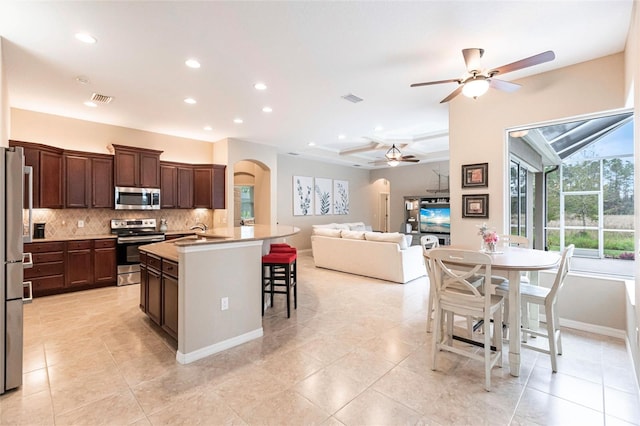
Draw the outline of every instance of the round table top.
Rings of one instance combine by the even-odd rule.
[[[508,270],[531,271],[549,269],[553,268],[558,265],[561,258],[560,253],[509,246],[507,247],[499,247],[496,253],[486,253],[491,256],[492,262],[492,268]],[[441,246],[442,249],[454,249],[469,250],[469,247],[459,246]],[[428,257],[428,250],[426,256]]]

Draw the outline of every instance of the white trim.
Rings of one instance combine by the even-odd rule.
[[[571,320],[559,318],[560,326],[588,332],[601,335],[623,339],[626,339],[626,334],[625,330],[616,329],[608,327],[592,324]],[[546,323],[546,315],[540,313],[540,322]]]
[[[263,328],[262,327],[243,334],[196,350],[188,353],[184,354],[179,351],[176,352],[176,360],[181,364],[187,364],[228,349],[258,338],[263,337]]]
[[[178,246],[177,249],[178,253],[188,253],[208,251],[219,250],[225,250],[231,248],[238,248],[249,247],[263,244],[263,240],[251,240],[247,241],[237,241],[233,242],[225,241],[206,243],[197,244],[197,245],[182,246]]]

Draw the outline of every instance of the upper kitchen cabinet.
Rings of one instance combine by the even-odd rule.
[[[225,209],[225,176],[226,166],[222,165],[216,165],[207,164],[203,165],[193,165],[194,181],[194,208]]]
[[[172,208],[189,209],[194,207],[193,202],[193,182],[194,174],[192,165],[182,163],[166,162],[162,161],[160,165],[161,173],[161,189],[162,193],[161,202],[161,208]]]
[[[113,144],[114,152],[114,169],[115,167],[114,180],[115,186],[128,187],[157,188],[161,188],[160,169],[160,156],[162,151],[118,145]]]
[[[64,155],[65,173],[65,207],[70,208],[113,208],[114,191],[113,184],[113,156],[109,155],[80,152],[65,151]]]
[[[63,161],[63,150],[57,148],[39,144],[9,140],[10,146],[22,146],[25,151],[25,165],[33,167],[33,208],[64,208]],[[25,198],[25,208],[28,202]]]
[[[218,165],[214,164],[213,167],[213,209],[226,209],[226,165]]]

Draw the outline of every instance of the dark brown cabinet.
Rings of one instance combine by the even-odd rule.
[[[51,208],[55,209],[64,207],[63,164],[63,150],[57,148],[39,144],[10,140],[9,146],[20,146],[24,148],[25,154],[25,165],[33,167],[33,208]],[[27,194],[25,194],[25,207],[28,205]]]
[[[213,208],[213,165],[198,165],[193,167],[194,179],[194,208],[206,208],[210,209]]]
[[[96,208],[114,208],[114,203],[113,165],[114,163],[113,157],[109,155],[91,156],[91,191],[92,189],[91,207]]]
[[[213,209],[226,209],[226,166],[222,165],[213,165]]]
[[[193,196],[194,189],[193,188],[194,173],[192,167],[187,165],[177,166],[177,208],[186,209],[194,207]]]
[[[161,162],[160,168],[161,172],[161,208],[172,208],[189,209],[194,207],[193,199],[194,187],[193,181],[194,177],[193,167],[189,164],[169,162]]]
[[[163,162],[160,167],[161,179],[161,208],[176,208],[177,204],[177,198],[176,194],[177,186],[177,167]]]
[[[64,155],[65,173],[65,206],[68,208],[86,208],[90,207],[91,199],[91,161],[87,156],[68,155]]]
[[[163,258],[141,251],[140,259],[141,263],[140,309],[147,314],[152,321],[161,327],[169,335],[176,340],[178,336],[178,263],[174,261]]]
[[[81,240],[79,241],[70,241],[66,242],[65,277],[65,286],[69,287],[82,286],[87,286],[93,283],[92,240]]]
[[[114,151],[114,180],[115,186],[132,187],[160,188],[160,159],[161,151],[117,145],[113,145]]]
[[[64,288],[65,281],[64,280],[65,267],[64,256],[64,242],[42,242],[40,243],[29,243],[24,245],[24,251],[32,253],[33,263],[32,268],[24,269],[24,280],[32,282],[33,292],[34,297],[57,293]]]
[[[169,260],[163,259],[162,264],[162,308],[161,325],[164,330],[175,339],[177,339],[178,329],[178,264]]]
[[[102,239],[100,240],[94,240],[93,257],[93,272],[94,270],[93,281],[96,284],[115,284],[117,280],[117,270],[116,247],[116,243],[115,239]]]
[[[153,322],[161,326],[162,304],[162,291],[161,272],[159,268],[157,269],[152,266],[155,259],[160,263],[160,259],[148,254],[146,258],[147,262],[146,275],[147,275],[146,288],[147,295],[146,296],[146,312]]]

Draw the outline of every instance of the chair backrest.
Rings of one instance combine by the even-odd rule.
[[[436,297],[444,303],[453,303],[478,308],[489,309],[491,292],[481,293],[477,285],[480,276],[486,284],[491,282],[491,256],[475,251],[444,248],[437,248],[429,251],[429,262],[433,275],[434,287],[436,291]]]
[[[434,248],[438,248],[439,246],[439,241],[437,236],[433,235],[425,235],[421,237],[420,238],[420,243],[422,247],[423,251],[423,254],[426,254],[426,251]]]
[[[529,239],[524,236],[518,235],[501,235],[500,238],[503,242],[505,246],[511,246],[525,248],[531,248]]]
[[[554,303],[564,283],[565,278],[570,270],[570,264],[574,251],[575,247],[572,243],[564,249],[562,253],[560,262],[554,282],[548,295],[546,302]]]

